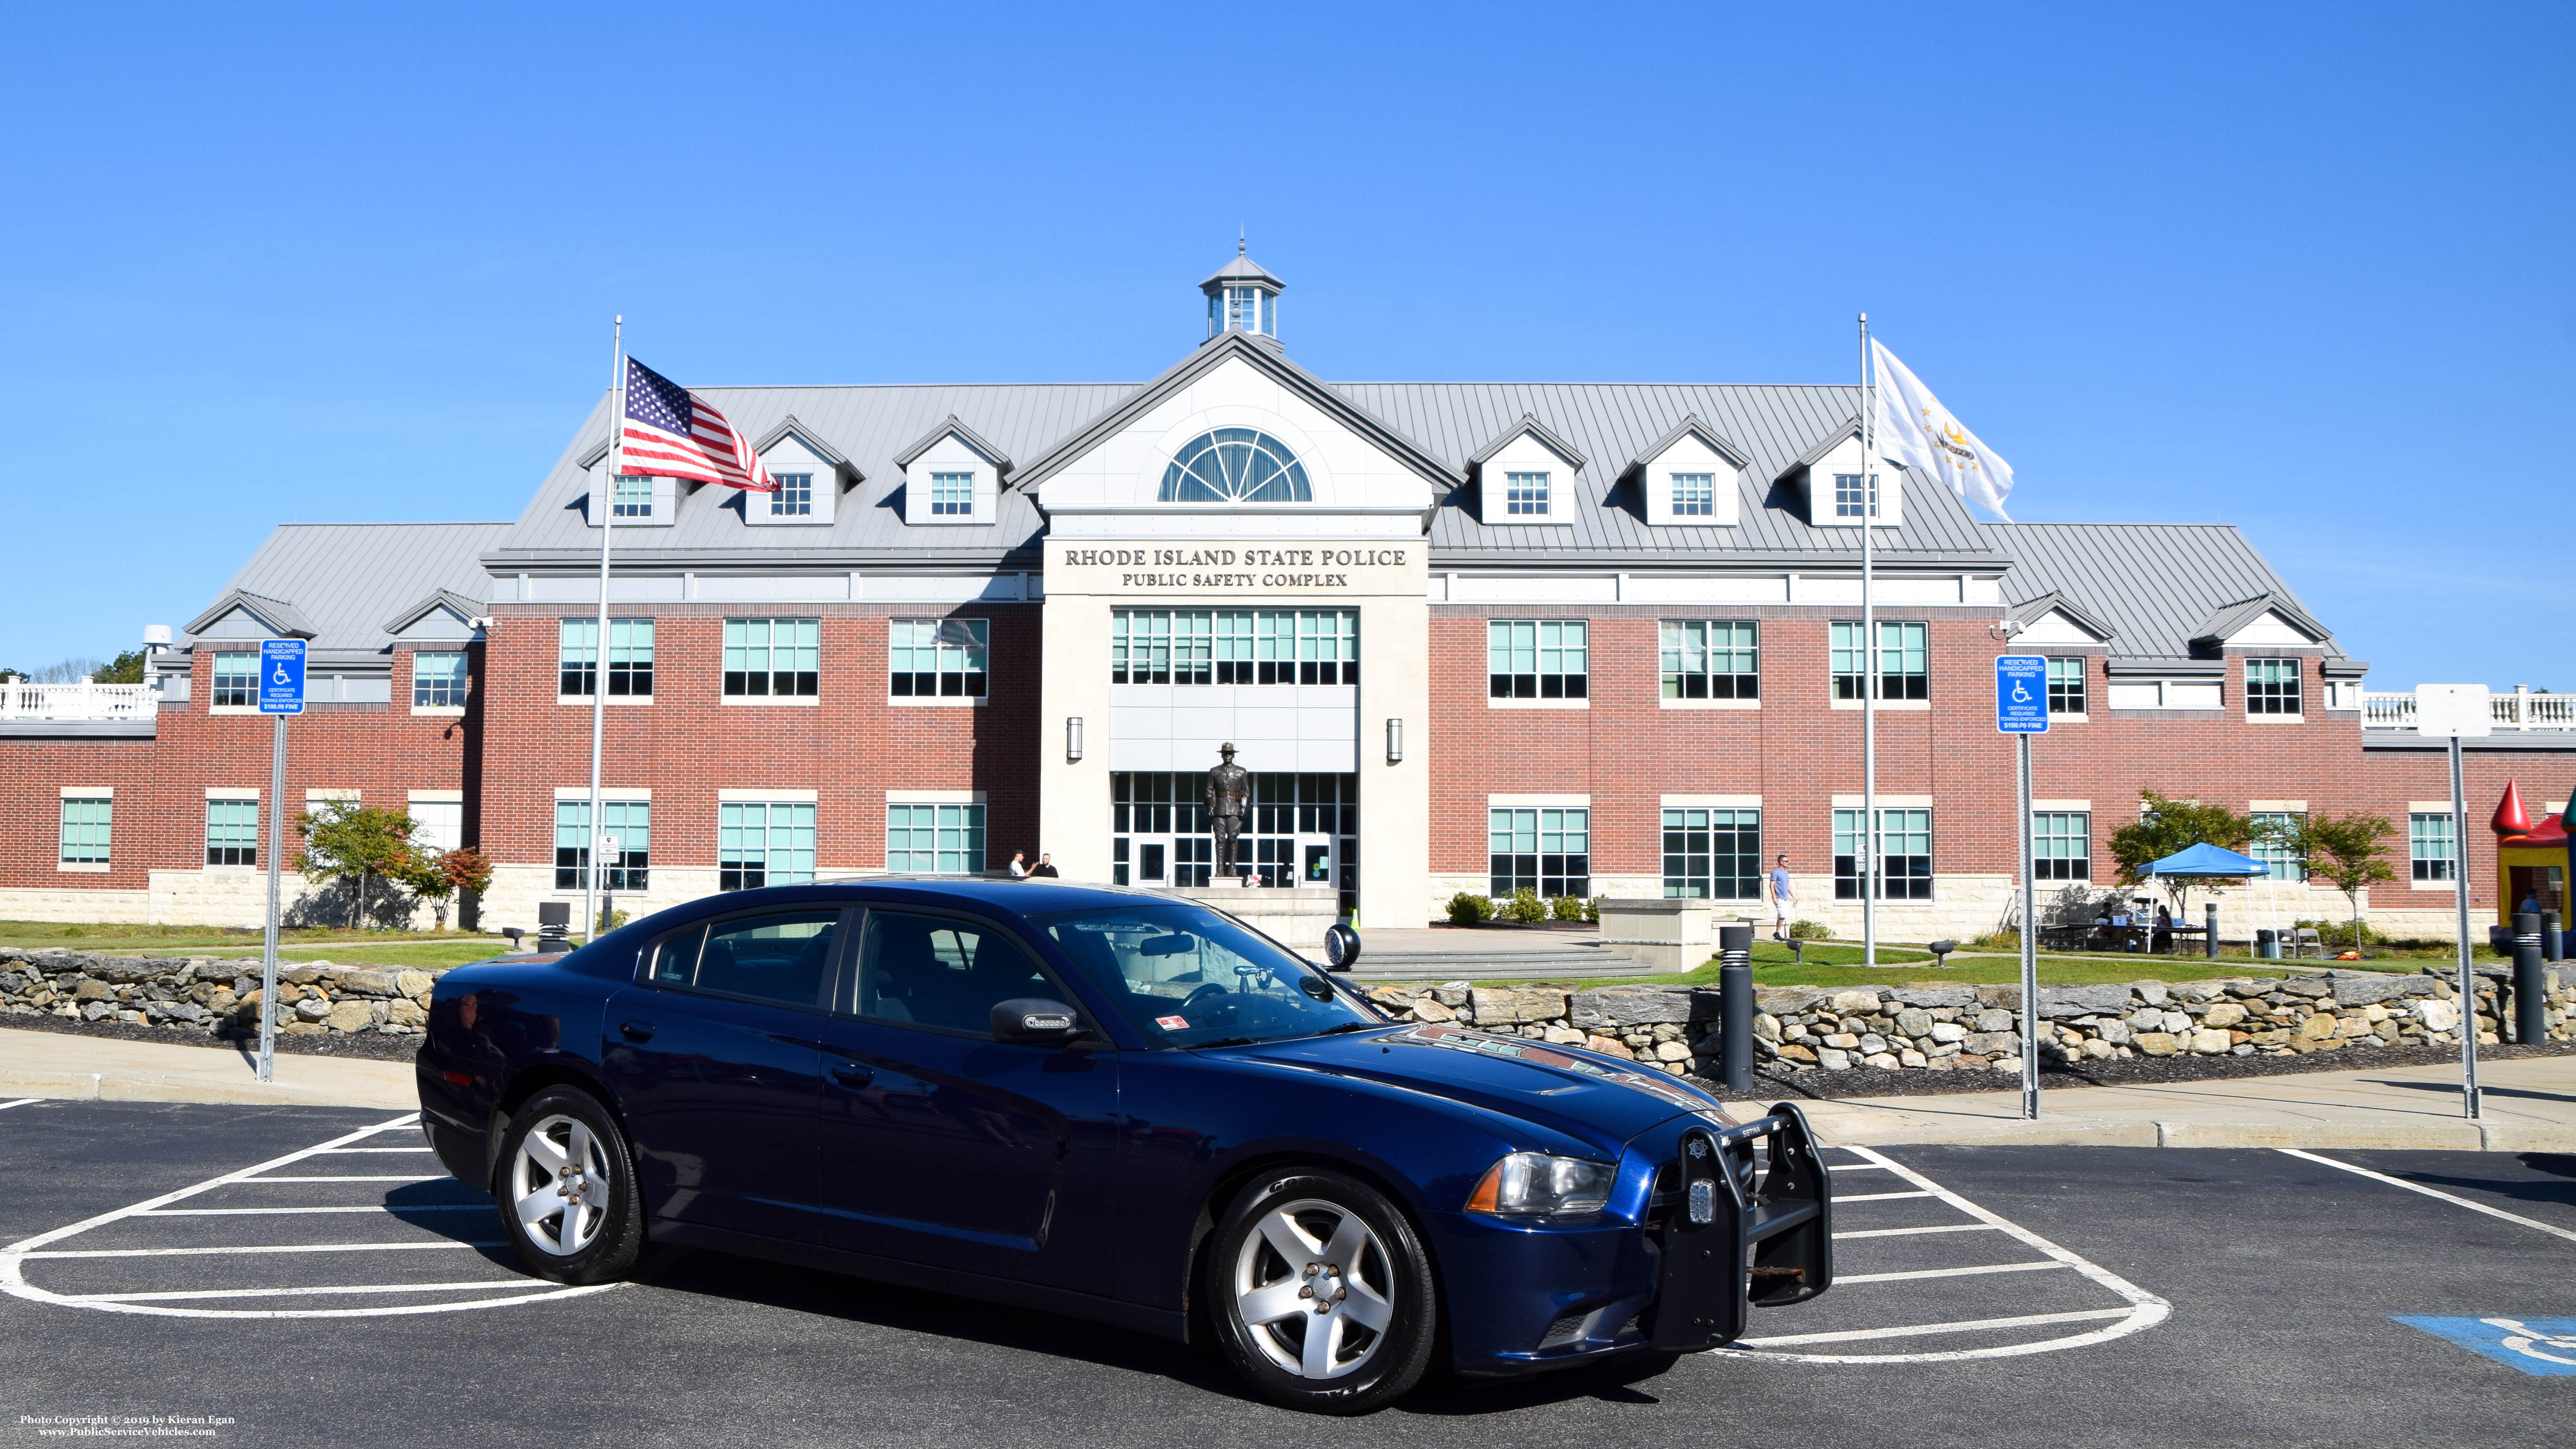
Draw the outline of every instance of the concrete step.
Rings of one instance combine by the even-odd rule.
[[[1595,944],[1568,944],[1535,949],[1400,951],[1364,952],[1349,975],[1354,980],[1444,981],[1453,980],[1573,980],[1647,975],[1638,962]]]

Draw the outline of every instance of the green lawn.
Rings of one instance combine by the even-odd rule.
[[[67,923],[0,921],[0,945],[28,948],[62,948],[111,954],[200,956],[224,959],[258,959],[263,949],[261,930],[196,926],[161,926],[119,923]],[[477,933],[422,931],[356,934],[344,928],[289,930],[281,935],[280,959],[399,966],[444,967],[485,959],[511,950],[506,941]]]
[[[280,946],[281,962],[326,961],[335,964],[373,965],[395,967],[442,968],[471,963],[511,953],[513,949],[505,940],[414,941],[396,938],[383,943],[350,941],[328,946]],[[135,954],[181,956],[258,962],[263,949],[256,945],[246,949],[229,946],[210,950],[165,950],[155,947]]]
[[[1800,965],[1785,944],[1761,941],[1752,948],[1753,976],[1757,985],[1886,986],[1920,983],[2010,984],[2019,982],[2018,957],[1991,955],[1952,957],[1950,966],[1931,967],[1931,954],[1915,949],[1880,947],[1881,963],[1902,963],[1895,968],[1859,966],[1864,952],[1857,946],[1811,942]],[[2281,973],[2285,963],[2256,963],[2244,957],[2153,956],[2113,954],[2049,955],[2039,957],[2038,972],[2042,985],[2110,984],[2137,980],[2189,981]],[[1612,985],[1700,986],[1718,984],[1719,963],[1714,958],[1695,970],[1684,973],[1562,983],[1583,989]],[[2411,973],[2424,964],[2419,960],[2377,957],[2367,962],[2307,963]],[[1536,984],[1528,981],[1490,980],[1474,984],[1497,987]]]

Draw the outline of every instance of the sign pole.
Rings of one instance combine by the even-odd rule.
[[[2474,1121],[2481,1118],[2480,1090],[2477,1073],[2477,1036],[2475,980],[2473,966],[2464,805],[2464,775],[2461,737],[2454,733],[2448,743],[2454,841],[2454,883],[2456,896],[2463,1098],[2464,1118]]]
[[[280,921],[281,859],[285,846],[285,800],[284,793],[287,716],[282,713],[272,716],[272,765],[269,798],[271,837],[267,854],[266,904],[257,1077],[262,1083],[274,1081],[273,1065]]]
[[[2021,894],[2020,971],[2021,990],[2020,1035],[2022,1078],[2022,1114],[2025,1120],[2038,1120],[2039,1113],[2035,853],[2031,736],[2048,731],[2046,658],[2004,655],[1996,659],[1996,728],[2016,738],[2016,797],[2019,819],[2017,831]]]
[[[1871,440],[1873,412],[1869,388],[1870,362],[1866,312],[1859,315],[1861,378],[1861,457],[1859,463],[1861,514],[1862,713],[1863,818],[1858,844],[1861,857],[1857,874],[1862,898],[1864,966],[1877,967],[1877,905],[1884,865],[1875,788],[1875,701],[1880,685],[1873,584],[1873,544],[1877,507]]]

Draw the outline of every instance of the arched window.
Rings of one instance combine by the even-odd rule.
[[[1312,500],[1305,471],[1287,445],[1262,432],[1246,428],[1221,428],[1198,436],[1182,447],[1165,471],[1158,498],[1165,502],[1307,502]]]

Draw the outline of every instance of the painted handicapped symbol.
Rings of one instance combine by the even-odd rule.
[[[2576,1367],[2576,1333],[2554,1334],[2531,1328],[2520,1320],[2498,1317],[2481,1319],[2483,1323],[2506,1331],[2502,1343],[2505,1348],[2528,1357],[2551,1363]],[[2541,1345],[2561,1351],[2557,1353],[2541,1351]]]
[[[2576,1318],[2551,1318],[2537,1321],[2510,1317],[2391,1315],[2394,1320],[2448,1341],[2457,1346],[2530,1375],[2548,1377],[2576,1377]]]

